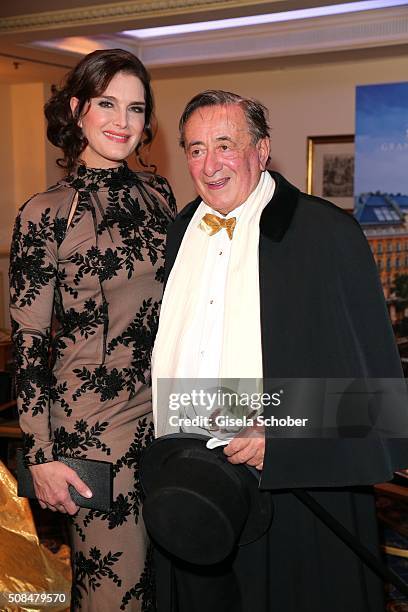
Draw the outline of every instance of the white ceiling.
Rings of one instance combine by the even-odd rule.
[[[131,38],[123,34],[123,30],[158,25],[202,21],[212,8],[212,19],[257,14],[274,11],[290,10],[328,4],[328,1],[306,2],[285,0],[241,2],[237,0],[225,0],[218,2],[205,0],[149,0],[142,2],[101,3],[97,5],[85,5],[81,0],[72,0],[68,9],[66,0],[43,0],[36,3],[36,13],[32,12],[32,0],[19,0],[18,7],[12,14],[12,4],[0,13],[0,82],[17,82],[33,80],[56,81],[77,61],[79,55],[100,48],[122,47],[133,51],[152,71],[200,69],[213,70],[217,66],[239,62],[265,63],[322,62],[385,54],[405,55],[408,47],[408,2],[398,7],[267,24],[246,26],[230,29],[143,38]]]

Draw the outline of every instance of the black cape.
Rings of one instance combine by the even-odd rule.
[[[263,369],[265,379],[326,378],[402,378],[401,365],[374,260],[361,228],[352,216],[322,199],[303,194],[277,173],[271,173],[276,183],[274,196],[263,212],[260,223],[259,268]],[[275,513],[270,533],[256,543],[239,549],[234,564],[244,604],[243,611],[316,612],[381,612],[384,608],[382,582],[287,489],[304,487],[345,526],[378,555],[377,528],[373,495],[368,485],[392,479],[393,470],[408,467],[408,445],[406,439],[353,438],[345,439],[277,439],[267,433],[266,450],[260,488],[272,491]],[[199,197],[180,212],[168,233],[165,279],[169,276],[184,234],[200,202]],[[172,610],[166,595],[165,573],[161,565],[158,583],[159,611]]]

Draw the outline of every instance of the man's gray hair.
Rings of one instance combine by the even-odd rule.
[[[221,90],[207,90],[196,95],[189,101],[184,110],[179,123],[179,143],[181,147],[185,148],[185,127],[188,120],[194,111],[201,107],[237,105],[241,107],[245,115],[247,121],[249,133],[251,134],[253,144],[256,144],[260,139],[268,137],[269,138],[268,111],[266,107],[256,100],[243,97],[237,94]]]

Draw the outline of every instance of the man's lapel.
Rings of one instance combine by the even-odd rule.
[[[265,207],[261,216],[260,227],[261,239],[264,236],[275,242],[280,242],[288,229],[295,211],[300,191],[288,182],[283,176],[275,172],[270,173],[275,182],[275,191],[271,200]]]
[[[274,305],[283,298],[276,286],[276,275],[274,271],[278,267],[285,266],[285,258],[281,256],[281,243],[291,223],[298,202],[299,190],[286,181],[279,173],[270,172],[276,183],[274,195],[263,211],[260,222],[259,265],[260,307],[263,373],[265,379],[272,377],[274,364],[277,358],[276,354],[270,349],[274,344],[274,336],[277,328],[272,315]]]

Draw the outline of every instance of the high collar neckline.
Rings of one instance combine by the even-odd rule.
[[[119,166],[111,168],[102,169],[89,167],[84,164],[80,164],[75,167],[71,174],[67,176],[64,180],[68,184],[78,190],[94,191],[103,188],[117,190],[122,188],[125,183],[128,183],[133,174],[124,160]]]

